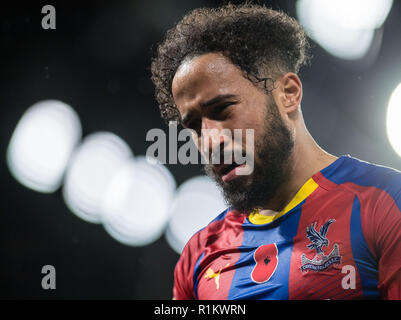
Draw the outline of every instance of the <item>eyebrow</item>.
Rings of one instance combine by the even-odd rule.
[[[231,98],[238,98],[238,96],[233,94],[223,94],[215,97],[200,104],[202,108],[210,107],[211,106],[223,100]],[[192,111],[188,111],[186,115],[182,118],[182,124],[184,124],[185,125],[191,117],[192,117],[193,113]]]
[[[230,98],[236,98],[239,96],[232,94],[222,94],[224,95],[219,95],[209,100],[202,103],[201,104],[202,107],[207,107],[215,104],[223,100]]]

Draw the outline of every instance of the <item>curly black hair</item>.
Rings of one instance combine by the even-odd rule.
[[[152,59],[151,70],[152,74],[151,78],[156,88],[156,98],[158,102],[162,118],[168,122],[172,120],[181,121],[181,116],[173,100],[171,87],[174,76],[184,59],[212,52],[221,52],[235,65],[241,70],[247,78],[255,83],[264,82],[265,89],[267,80],[274,80],[278,76],[290,72],[298,73],[301,66],[307,64],[311,57],[308,52],[310,46],[306,33],[298,22],[283,12],[270,9],[260,5],[246,3],[239,5],[228,4],[215,8],[199,8],[188,13],[172,28],[167,31],[164,41],[158,47],[156,57]]]

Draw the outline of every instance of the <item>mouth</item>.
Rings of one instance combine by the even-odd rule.
[[[240,165],[235,163],[228,165],[222,165],[217,168],[218,173],[219,173],[222,178],[223,182],[228,182],[238,177],[237,172],[238,169],[241,168],[245,167],[245,164]]]

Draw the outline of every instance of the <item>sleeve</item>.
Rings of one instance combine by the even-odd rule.
[[[193,236],[189,241],[184,248],[182,253],[176,265],[174,273],[173,300],[193,300],[197,299],[195,294],[194,287],[194,276],[196,260],[197,260],[200,254],[200,246],[198,245],[199,239],[199,233]]]
[[[380,255],[379,260],[379,282],[378,287],[384,299],[401,299],[401,212],[396,202],[401,203],[400,193],[398,196],[392,203],[389,210],[384,211],[383,219],[378,224],[378,234],[377,243]]]
[[[401,299],[401,213],[400,209],[401,201],[401,192],[398,192],[394,198],[386,194],[377,206],[373,218],[370,222],[370,228],[373,232],[374,243],[372,243],[378,264],[378,286],[382,299],[391,299],[389,300]]]
[[[191,300],[195,299],[193,292],[193,281],[191,278],[191,266],[189,256],[190,258],[190,253],[187,245],[183,251],[180,258],[177,263],[174,273],[174,277],[173,298],[175,300]]]
[[[207,249],[208,245],[210,239],[216,239],[216,234],[224,225],[224,217],[228,210],[226,209],[204,228],[195,233],[188,242],[184,248],[175,268],[174,275],[173,299],[178,300],[193,300],[198,299],[197,294],[197,281],[195,276],[202,268],[206,253],[210,249]]]

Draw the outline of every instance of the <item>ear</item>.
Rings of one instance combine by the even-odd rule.
[[[290,72],[285,74],[282,78],[278,80],[278,84],[275,90],[273,90],[273,96],[275,100],[281,111],[287,114],[290,114],[299,109],[302,98],[302,83],[299,77],[294,73]]]

